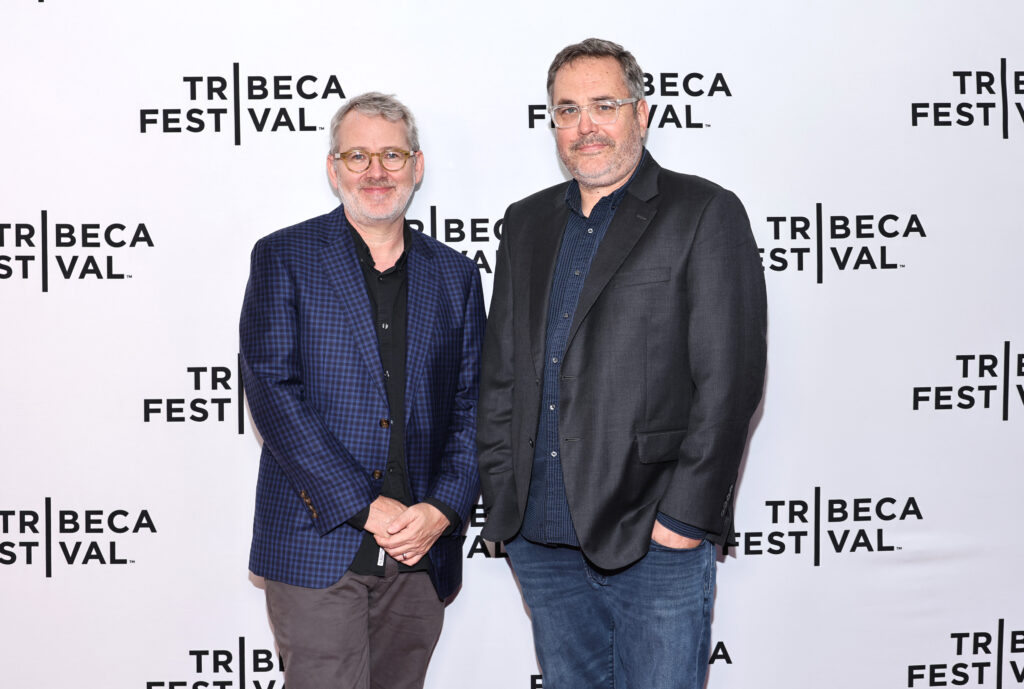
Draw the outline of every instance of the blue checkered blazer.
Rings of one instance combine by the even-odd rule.
[[[298,586],[321,588],[336,582],[350,566],[364,533],[345,523],[378,496],[380,482],[372,480],[372,472],[386,468],[390,429],[380,422],[390,416],[369,298],[343,209],[336,210],[266,236],[255,244],[240,322],[242,374],[252,416],[263,442],[249,568],[257,575]],[[485,318],[478,270],[472,261],[439,242],[414,230],[408,259],[407,374],[405,398],[406,462],[413,500],[433,497],[451,507],[466,524],[478,493],[475,435],[479,358]],[[429,553],[439,598],[447,598],[461,583],[462,535],[441,536]]]

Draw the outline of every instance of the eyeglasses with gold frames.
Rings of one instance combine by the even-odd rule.
[[[332,154],[333,159],[343,161],[346,167],[353,173],[360,173],[369,169],[373,158],[377,157],[385,170],[396,172],[404,168],[408,159],[414,156],[415,152],[394,148],[388,148],[376,153],[372,153],[359,149],[353,149],[343,152],[336,152]]]

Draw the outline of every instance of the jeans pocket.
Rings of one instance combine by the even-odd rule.
[[[673,548],[659,543],[652,538],[650,541],[650,549],[664,552],[679,553],[683,553],[699,551],[706,543],[706,539],[702,539],[697,545],[690,548]]]

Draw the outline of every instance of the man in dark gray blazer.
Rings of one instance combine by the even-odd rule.
[[[478,420],[478,444],[486,521],[483,537],[505,543],[532,617],[535,644],[546,689],[624,686],[652,689],[702,688],[708,663],[715,578],[715,543],[724,543],[731,531],[732,497],[750,420],[761,398],[765,366],[766,303],[763,270],[745,211],[734,194],[707,180],[662,169],[643,146],[649,108],[643,97],[643,74],[632,55],[614,42],[590,39],[561,50],[549,69],[548,88],[558,153],[573,179],[513,203],[506,212],[485,339]]]

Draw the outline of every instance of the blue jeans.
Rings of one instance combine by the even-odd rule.
[[[541,546],[518,536],[505,545],[531,614],[535,648],[541,667],[545,689],[702,689],[710,655],[710,626],[716,575],[716,555],[714,546],[706,540],[694,549],[676,550],[652,542],[646,557],[624,569],[611,572],[595,569],[576,548]]]

